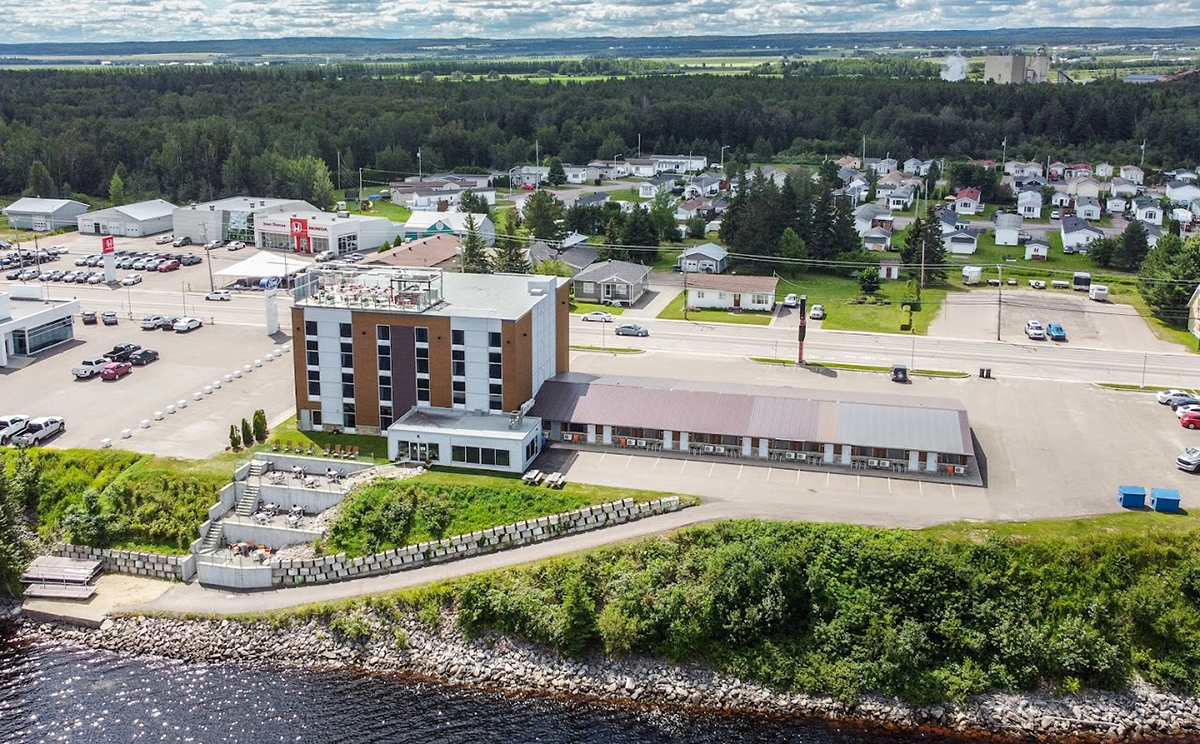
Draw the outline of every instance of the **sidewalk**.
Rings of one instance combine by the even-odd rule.
[[[634,307],[627,308],[617,320],[626,321],[648,320],[656,318],[678,295],[682,290],[682,286],[675,286],[654,284],[649,286],[645,297]]]

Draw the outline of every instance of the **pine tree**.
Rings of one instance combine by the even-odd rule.
[[[833,256],[842,256],[859,253],[862,248],[862,241],[854,225],[853,209],[850,200],[845,196],[838,196],[834,201],[833,219],[830,228],[830,238],[833,248]]]
[[[113,206],[119,206],[125,204],[125,190],[124,183],[118,170],[114,172],[110,180],[108,194]]]
[[[523,208],[524,219],[531,235],[535,238],[552,242],[560,241],[565,233],[564,223],[565,215],[564,204],[547,191],[538,191],[528,197]]]
[[[495,247],[495,272],[528,274],[530,270],[530,264],[523,241],[516,236],[516,230],[513,226],[513,221],[511,217],[506,220],[503,235],[497,237]]]
[[[479,231],[473,214],[469,214],[465,224],[466,231],[462,241],[461,263],[463,272],[468,273],[482,274],[491,273],[491,267],[484,239]]]
[[[808,252],[806,244],[792,228],[788,227],[783,233],[778,242],[778,253],[780,257],[795,261],[801,261],[808,258]]]
[[[621,222],[615,217],[610,218],[605,229],[604,238],[605,245],[598,250],[598,260],[629,260],[629,252],[626,248],[620,247],[622,243],[621,232]]]
[[[946,261],[946,251],[940,228],[940,222],[934,215],[933,207],[931,206],[926,217],[926,226],[923,232],[923,256],[918,256],[918,262],[925,266],[923,278],[925,284],[946,280],[947,273],[944,265]]]
[[[558,186],[566,183],[567,179],[561,158],[553,157],[548,160],[548,170],[547,181],[553,186]]]
[[[620,244],[636,250],[633,260],[644,263],[653,262],[657,256],[657,251],[648,249],[656,248],[659,244],[658,232],[648,211],[639,205],[628,216],[620,234]]]
[[[27,192],[32,196],[46,198],[56,197],[58,193],[53,180],[46,166],[39,160],[35,160],[30,166],[29,171]]]
[[[254,413],[252,423],[253,433],[255,441],[262,444],[266,439],[268,433],[266,416],[264,409],[257,409]]]
[[[252,446],[254,442],[254,436],[252,427],[247,419],[243,418],[241,421],[241,440],[247,447]]]
[[[236,449],[240,447],[242,441],[238,426],[235,424],[230,426],[229,437],[230,445],[232,449]]]

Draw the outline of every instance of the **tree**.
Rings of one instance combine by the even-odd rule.
[[[859,271],[855,276],[860,290],[863,294],[872,295],[878,292],[881,286],[881,282],[878,269],[873,267],[866,267]]]
[[[567,179],[562,161],[559,157],[552,157],[547,160],[548,168],[547,181],[553,186],[559,186],[566,183]]]
[[[125,188],[123,180],[120,175],[119,171],[114,171],[109,183],[108,192],[109,198],[114,206],[119,206],[125,204]]]
[[[557,276],[570,278],[573,274],[572,268],[562,261],[557,259],[541,261],[533,268],[533,273],[539,275]]]
[[[495,271],[505,273],[529,273],[530,267],[530,262],[525,249],[524,243],[516,234],[518,229],[513,226],[514,221],[511,215],[506,218],[502,235],[497,236],[495,246]]]
[[[460,195],[458,207],[460,212],[482,214],[494,219],[491,207],[486,198],[477,194],[472,190],[468,189]]]
[[[940,222],[934,215],[934,210],[932,204],[927,214],[925,229],[923,235],[923,255],[920,259],[920,263],[924,265],[923,281],[927,283],[946,280],[947,274],[945,267],[946,257],[946,251],[940,228]]]
[[[1163,235],[1148,253],[1139,270],[1138,277],[1138,289],[1156,316],[1176,327],[1184,327],[1188,322],[1188,300],[1200,281],[1200,236],[1194,236],[1184,242],[1176,235]]]
[[[604,237],[604,244],[598,251],[598,260],[629,260],[630,251],[622,245],[622,229],[625,222],[624,216],[620,217],[614,215],[609,220],[605,228]]]
[[[1136,219],[1129,222],[1121,238],[1121,263],[1122,267],[1132,271],[1138,270],[1149,252],[1149,236],[1142,222]]]
[[[836,161],[829,159],[825,159],[821,164],[819,171],[819,178],[822,187],[829,190],[838,188],[842,185],[838,176],[838,173],[840,169]]]
[[[675,200],[669,191],[659,191],[649,203],[649,213],[652,221],[657,231],[660,242],[680,242],[682,238],[675,216]]]
[[[240,435],[238,426],[236,424],[230,426],[229,437],[230,445],[232,449],[238,449],[241,445],[242,440]]]
[[[20,497],[12,486],[11,482],[0,473],[0,589],[16,597],[19,586],[19,577],[33,556],[34,550],[33,534],[26,520],[26,510]]]
[[[267,421],[264,409],[258,409],[254,413],[252,423],[254,440],[259,443],[263,443],[266,440],[268,432]]]
[[[27,192],[33,196],[47,198],[56,197],[58,193],[53,180],[46,166],[39,160],[34,160],[29,168]]]
[[[688,219],[686,222],[687,235],[689,238],[700,239],[704,238],[706,234],[706,222],[702,216],[697,215]]]
[[[911,224],[900,248],[901,264],[908,266],[916,266],[920,261],[920,254],[926,228],[926,222],[919,213]]]
[[[836,197],[830,229],[830,238],[832,251],[834,256],[841,257],[859,253],[862,249],[862,240],[857,231],[854,223],[853,208],[849,198],[843,195]]]
[[[872,171],[869,178],[868,189],[865,199],[866,203],[872,203],[876,201],[877,198],[878,175],[878,171]]]
[[[780,257],[794,261],[802,261],[808,258],[808,252],[807,247],[803,239],[791,227],[787,227],[784,231],[778,242],[778,253]]]
[[[1109,268],[1122,260],[1121,255],[1123,248],[1119,239],[1115,237],[1104,237],[1092,241],[1088,245],[1088,256],[1094,265],[1101,268]]]
[[[936,194],[938,182],[941,177],[941,168],[937,160],[933,160],[931,163],[924,180],[926,194]]]
[[[109,541],[108,537],[107,518],[104,514],[99,492],[94,488],[89,488],[83,493],[81,502],[68,507],[63,516],[62,526],[68,540],[74,543],[97,547],[106,547]]]
[[[241,419],[241,439],[245,446],[252,446],[254,442],[254,438],[252,426],[246,418]]]
[[[642,250],[646,248],[656,248],[659,244],[659,233],[649,213],[644,207],[637,206],[628,216],[620,233],[620,244],[629,247],[625,250],[633,249],[635,259],[643,263],[653,261],[658,253],[653,250]]]
[[[468,214],[465,225],[465,233],[462,238],[461,266],[464,273],[484,274],[491,273],[492,269],[489,258],[487,254],[485,241],[479,230],[473,214]]]
[[[562,202],[547,191],[537,191],[527,198],[523,211],[525,223],[532,237],[552,242],[559,242],[565,234],[564,220],[565,216],[565,208]]]

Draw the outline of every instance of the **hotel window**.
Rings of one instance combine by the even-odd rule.
[[[354,386],[352,383],[348,384],[344,383],[342,386],[342,393],[344,399],[354,399]]]
[[[314,339],[306,339],[305,345],[306,351],[310,352],[314,352],[318,351],[318,341]]]
[[[393,408],[389,405],[380,405],[380,429],[385,430],[389,428],[393,422]]]
[[[595,284],[592,282],[586,282],[586,281],[582,283],[582,293],[588,295],[595,294]]]
[[[461,330],[452,330],[452,345],[464,345],[464,338],[465,340],[464,332]]]
[[[458,362],[465,361],[465,350],[461,349],[452,349],[452,360]]]
[[[493,363],[489,365],[489,379],[502,379],[502,364]]]
[[[379,325],[377,328],[377,340],[381,342],[390,342],[390,326]]]
[[[381,353],[378,358],[378,368],[381,372],[385,372],[391,369],[391,356]]]
[[[343,426],[349,428],[356,428],[356,416],[353,404],[351,403],[346,403],[343,415]]]
[[[416,357],[420,359],[421,358],[428,359],[429,355],[429,351],[428,347],[416,347]]]
[[[508,450],[452,445],[452,461],[458,463],[480,464],[509,467],[510,457]]]
[[[343,353],[340,355],[341,359],[341,367],[344,369],[353,369],[354,365],[353,354],[349,353]]]
[[[456,392],[465,392],[465,381],[456,381],[458,380],[452,382],[453,390]]]
[[[418,374],[429,374],[429,368],[430,370],[429,361],[427,358],[418,358],[416,361],[416,369]]]
[[[500,348],[502,344],[502,340],[501,333],[497,332],[489,332],[489,346],[492,348]]]
[[[318,427],[322,425],[322,411],[319,409],[311,409],[311,419],[313,427]]]
[[[316,321],[305,321],[305,334],[308,336],[317,336],[318,334],[317,325]]]
[[[418,327],[414,329],[415,341],[417,343],[428,343],[428,328],[424,327]]]
[[[465,376],[465,362],[452,362],[452,375],[457,376]]]
[[[348,338],[352,337],[352,328],[350,323],[339,323],[339,335],[343,338]]]
[[[314,351],[310,351],[306,353],[306,359],[307,365],[312,366],[319,366],[319,354]]]
[[[310,397],[319,397],[320,393],[320,385],[319,381],[311,381],[311,379],[308,383],[308,393]]]

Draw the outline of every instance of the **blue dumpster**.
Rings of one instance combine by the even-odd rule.
[[[1145,507],[1146,491],[1144,487],[1140,486],[1123,485],[1118,487],[1118,500],[1122,508],[1131,509],[1141,509]]]
[[[1150,505],[1153,510],[1164,513],[1178,513],[1180,502],[1179,492],[1175,489],[1161,488],[1152,488],[1150,494]]]

